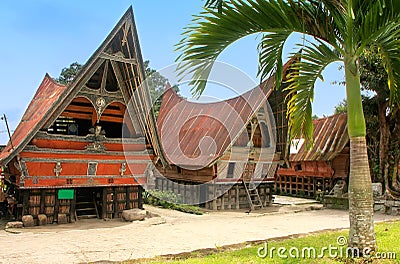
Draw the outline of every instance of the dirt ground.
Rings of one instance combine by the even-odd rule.
[[[160,255],[182,253],[204,248],[212,248],[245,242],[305,233],[329,229],[349,228],[348,212],[335,210],[310,210],[320,209],[320,205],[300,204],[295,205],[288,203],[285,205],[276,205],[263,211],[247,214],[243,211],[225,212],[208,212],[201,216],[147,206],[146,209],[161,216],[148,219],[144,221],[128,223],[118,220],[106,221],[94,219],[88,220],[81,220],[73,224],[61,225],[52,225],[14,230],[17,233],[11,233],[4,230],[0,231],[0,263],[78,263],[120,261],[131,259],[148,258]],[[400,217],[375,214],[376,221],[382,221],[400,219]]]

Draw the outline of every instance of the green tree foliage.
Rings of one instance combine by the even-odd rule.
[[[379,142],[380,138],[380,128],[378,118],[378,106],[376,96],[362,96],[363,108],[364,113],[365,117],[367,135],[366,136],[368,149],[368,153],[371,175],[373,182],[383,182],[383,178],[379,174],[379,152],[380,146]],[[335,106],[334,114],[347,113],[347,102],[344,98],[339,104]]]
[[[314,114],[312,117],[313,120],[316,120],[320,118],[318,116]]]
[[[369,162],[370,166],[371,176],[373,182],[383,182],[383,180],[379,174],[379,167],[380,161],[379,163],[380,137],[380,130],[378,118],[378,106],[377,101],[375,96],[362,96],[363,105],[363,109],[365,116],[367,135],[366,137],[367,141]]]
[[[334,110],[334,114],[345,113],[347,112],[347,103],[346,99],[344,99],[336,106],[335,106]]]
[[[156,117],[158,116],[164,92],[165,92],[168,81],[168,79],[155,70],[150,67],[150,61],[146,60],[144,63],[146,78],[147,84],[149,88],[150,94],[153,104],[154,113]],[[172,88],[173,89],[178,93],[179,93],[179,89],[178,85],[173,85]]]
[[[399,105],[390,103],[390,90],[388,84],[388,75],[384,67],[384,62],[377,49],[372,47],[360,55],[360,68],[362,89],[373,92],[372,96],[363,98],[364,111],[366,115],[369,157],[374,180],[383,183],[385,187],[387,195],[400,198],[400,191],[397,165],[400,160],[400,153],[399,149],[400,137],[399,124],[400,126]]]
[[[360,57],[360,79],[363,90],[367,90],[372,91],[378,94],[383,100],[388,101],[390,93],[388,82],[388,75],[384,67],[384,62],[377,50],[377,48],[372,46],[363,53]]]
[[[360,56],[360,78],[362,90],[368,91],[368,95],[362,95],[363,108],[366,123],[368,152],[371,174],[372,178],[374,182],[381,182],[390,194],[399,197],[398,192],[398,179],[394,180],[393,177],[389,178],[388,174],[392,174],[398,168],[395,168],[396,160],[400,160],[400,154],[397,150],[399,139],[395,129],[399,126],[398,113],[398,105],[389,106],[389,99],[390,91],[388,85],[388,75],[384,67],[383,61],[375,48],[371,47]],[[347,103],[345,99],[335,107],[335,114],[345,112],[347,112]]]
[[[78,73],[82,67],[82,65],[81,64],[77,62],[74,62],[68,67],[63,68],[61,72],[59,77],[55,79],[58,83],[66,85],[70,83],[75,77]]]
[[[161,97],[165,90],[166,84],[167,86],[168,79],[163,76],[158,72],[154,69],[150,68],[150,61],[146,60],[144,63],[145,72],[150,92],[151,97],[153,101],[157,100],[160,96]]]

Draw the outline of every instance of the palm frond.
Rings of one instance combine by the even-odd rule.
[[[281,31],[277,32],[271,33],[263,35],[261,42],[258,46],[259,62],[259,67],[258,74],[261,80],[264,80],[274,73],[275,73],[275,89],[279,89],[282,81],[283,64],[282,60],[282,56],[284,45],[289,36],[293,32],[289,31]]]
[[[275,33],[268,39],[264,37],[265,43],[269,44],[278,39],[278,35],[281,40],[278,46],[282,47],[284,40],[281,39],[288,36],[293,32],[301,32],[304,28],[297,12],[284,0],[273,0],[269,1],[259,0],[248,1],[236,0],[227,1],[227,7],[220,12],[207,9],[193,18],[192,22],[184,31],[182,40],[176,46],[176,50],[180,51],[181,55],[176,59],[179,63],[178,69],[178,73],[181,77],[186,75],[190,72],[194,75],[195,79],[192,84],[194,84],[192,92],[198,95],[204,90],[210,68],[215,60],[224,49],[234,42],[246,36],[257,33]],[[267,50],[276,62],[281,54],[281,48],[277,50],[260,45],[260,62],[266,60]],[[274,63],[269,63],[260,67],[260,74],[264,77],[274,71],[275,67]],[[201,76],[204,80],[196,79],[196,78]],[[190,62],[196,59],[196,63]]]
[[[384,66],[388,74],[388,83],[390,94],[390,104],[400,106],[400,31],[397,35],[397,40],[383,41],[382,39],[378,39],[382,41],[375,43],[378,48],[378,53],[381,55]]]
[[[357,54],[360,56],[369,45],[377,47],[378,52],[382,59],[385,68],[388,74],[388,82],[390,94],[390,99],[391,105],[395,104],[400,105],[400,1],[396,0],[365,1],[360,3],[360,19],[362,27],[359,33],[360,41],[361,45],[358,47]]]
[[[340,60],[339,54],[329,46],[321,41],[317,43],[310,43],[302,49],[301,60],[293,65],[294,69],[290,72],[286,82],[290,84],[286,89],[288,92],[287,98],[288,110],[288,116],[290,131],[290,139],[299,138],[304,138],[309,148],[312,144],[313,136],[312,109],[311,104],[314,97],[314,86],[317,79],[319,78],[323,80],[322,73],[326,66],[335,61]]]
[[[325,41],[329,43],[338,49],[341,49],[343,45],[343,36],[345,33],[346,23],[345,19],[346,13],[343,1],[337,0],[299,0],[297,1],[289,1],[292,7],[297,13],[300,18],[300,20],[303,24],[303,31],[304,33]]]
[[[384,1],[361,1],[357,14],[356,21],[357,19],[357,25],[361,25],[357,32],[358,40],[361,44],[359,48],[359,55],[366,46],[374,42],[376,38],[390,31],[394,28],[398,27],[400,19],[400,1],[396,0],[386,0]]]
[[[207,78],[213,64],[221,52],[231,44],[245,36],[257,33],[266,33],[258,47],[260,64],[259,71],[259,76],[264,79],[276,71],[276,83],[278,87],[282,79],[282,50],[286,40],[291,33],[300,32],[328,42],[337,49],[341,48],[342,44],[337,42],[341,35],[341,25],[345,23],[343,16],[343,4],[338,0],[334,1],[300,0],[295,1],[277,0],[252,0],[248,1],[240,0],[225,0],[225,8],[219,12],[210,9],[206,9],[193,19],[191,24],[184,29],[183,38],[176,46],[176,50],[182,53],[177,59],[179,63],[178,74],[182,77],[189,73],[194,75],[192,92],[198,95],[202,93],[207,82]],[[217,0],[208,0],[205,4],[217,3]],[[196,59],[196,63],[189,62]],[[196,79],[201,77],[205,80]]]
[[[206,2],[204,6],[208,8],[216,9],[219,11],[217,12],[222,12],[222,9],[224,4],[224,0],[206,0]]]

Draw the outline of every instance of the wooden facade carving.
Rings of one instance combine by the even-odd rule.
[[[14,165],[21,174],[21,177],[25,177],[29,176],[28,169],[26,165],[26,164],[25,160],[21,159],[18,159],[18,161],[14,162]]]
[[[98,164],[97,162],[89,162],[88,165],[87,175],[90,176],[95,176],[97,172],[97,168]]]
[[[35,186],[36,185],[40,182],[39,181],[38,177],[34,176],[36,177],[33,177],[32,182]]]
[[[108,53],[104,52],[99,56],[102,58],[107,59],[111,61],[117,62],[121,62],[134,65],[137,65],[137,60],[133,58],[126,58],[124,54],[120,51],[117,52],[113,54]]]
[[[121,162],[120,175],[123,176],[127,169],[127,167],[126,169],[127,165],[126,162],[123,162],[122,164]]]
[[[58,162],[57,160],[54,170],[56,178],[57,177],[59,176],[62,171],[62,167],[61,162]]]

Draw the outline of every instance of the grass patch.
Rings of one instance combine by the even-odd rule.
[[[203,213],[199,207],[190,205],[182,204],[181,202],[182,200],[180,196],[172,192],[163,192],[154,190],[150,190],[143,193],[143,200],[145,204],[148,204],[161,207],[163,208],[175,210],[191,214],[202,215]]]
[[[288,250],[292,248],[298,248],[300,251],[300,258],[293,258],[289,257],[285,259],[278,257],[276,249],[273,258],[269,256],[262,258],[258,257],[257,252],[260,247],[264,247],[264,243],[245,243],[238,245],[212,249],[206,249],[193,252],[170,256],[163,256],[152,259],[143,260],[139,261],[141,263],[184,263],[190,264],[213,263],[329,263],[400,263],[400,245],[399,241],[400,233],[400,222],[386,222],[384,223],[379,223],[375,225],[378,247],[377,251],[381,253],[394,252],[396,259],[379,259],[375,258],[369,259],[357,259],[345,258],[346,252],[345,253],[346,244],[343,248],[343,257],[329,257],[329,251],[325,251],[324,257],[320,258],[301,258],[301,249],[313,247],[316,251],[317,256],[321,252],[323,247],[327,247],[331,245],[334,247],[339,247],[337,240],[339,236],[348,237],[348,231],[335,231],[312,234],[302,237],[282,239],[268,240],[267,242],[269,250],[273,247],[277,249],[281,247],[288,249],[285,254],[289,256]],[[130,263],[137,263],[139,260],[136,260]],[[292,251],[295,256],[297,251]],[[331,252],[341,252],[338,250]]]

